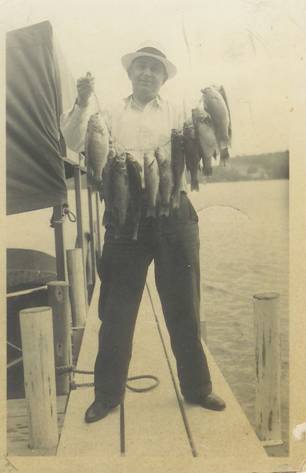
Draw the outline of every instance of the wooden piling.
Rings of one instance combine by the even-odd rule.
[[[58,432],[54,357],[52,318],[52,309],[49,307],[37,307],[35,308],[25,309],[20,311],[20,320],[25,386],[25,390],[29,420],[29,447],[32,449],[52,451],[56,448],[58,441]]]
[[[72,362],[72,355],[71,338],[72,332],[71,311],[69,295],[69,284],[65,281],[53,281],[48,283],[48,303],[52,309],[53,321],[54,343],[55,365],[57,367],[71,366]],[[56,376],[56,381],[57,395],[69,394],[70,390],[71,373],[67,372]]]
[[[81,327],[85,326],[86,315],[87,313],[87,308],[85,292],[84,276],[83,263],[83,253],[81,248],[76,248],[67,250],[67,261],[68,273],[70,292],[70,296],[72,317],[72,321],[73,327]]]
[[[73,365],[77,364],[78,357],[80,350],[82,342],[84,332],[85,328],[84,326],[80,327],[72,327],[72,355]]]
[[[266,293],[254,295],[255,343],[256,385],[255,413],[256,415],[256,431],[259,438],[266,446],[272,446],[282,444],[281,435],[280,394],[280,377],[281,371],[280,348],[280,327],[279,304],[279,294],[275,293]]]

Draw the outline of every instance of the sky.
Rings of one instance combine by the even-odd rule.
[[[160,93],[178,103],[184,101],[187,107],[192,107],[200,98],[200,89],[211,84],[221,84],[225,87],[231,110],[233,132],[232,155],[253,154],[289,149],[290,136],[290,114],[292,110],[292,96],[302,84],[300,71],[304,60],[302,45],[305,40],[306,2],[301,0],[192,0],[188,2],[181,0],[85,0],[0,0],[0,27],[6,31],[26,26],[45,20],[50,20],[62,54],[75,81],[89,70],[96,77],[96,92],[101,104],[110,102],[113,97],[119,98],[130,94],[130,83],[120,61],[121,55],[136,50],[144,41],[152,40],[160,44],[178,68],[177,76],[167,82]]]

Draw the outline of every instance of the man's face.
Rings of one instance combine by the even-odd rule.
[[[165,69],[162,63],[154,58],[144,56],[135,59],[131,65],[129,71],[129,77],[132,83],[133,91],[136,95],[143,96],[150,98],[154,98],[158,94],[161,87],[167,78]]]

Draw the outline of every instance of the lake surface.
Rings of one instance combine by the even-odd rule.
[[[289,217],[289,181],[259,181],[228,183],[216,183],[203,186],[199,194],[191,193],[191,199],[200,212],[202,290],[202,313],[207,325],[207,343],[216,361],[252,424],[254,425],[255,373],[253,295],[264,292],[276,292],[280,294],[281,352],[281,385],[283,437],[286,441],[288,434],[288,321]]]
[[[264,292],[278,292],[280,296],[282,379],[281,383],[283,434],[284,440],[288,438],[288,277],[289,231],[288,209],[289,205],[289,182],[285,180],[203,184],[199,192],[190,193],[191,200],[199,211],[201,242],[202,304],[202,315],[207,323],[208,345],[216,361],[252,424],[254,424],[255,375],[253,295]],[[53,211],[49,209],[7,217],[7,247],[33,248],[55,255],[53,229],[48,225]],[[76,232],[76,223],[65,221],[66,248],[74,248]],[[87,194],[85,190],[83,207],[85,224],[88,229]],[[75,209],[74,192],[69,190],[69,203],[71,210]]]

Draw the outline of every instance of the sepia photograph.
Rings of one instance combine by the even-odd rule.
[[[0,24],[3,42],[3,186],[3,328],[3,418],[5,429],[0,471],[123,473],[277,472],[306,472],[306,295],[306,164],[305,160],[306,100],[305,64],[306,8],[305,1],[259,0],[202,0],[102,1],[0,0]]]

